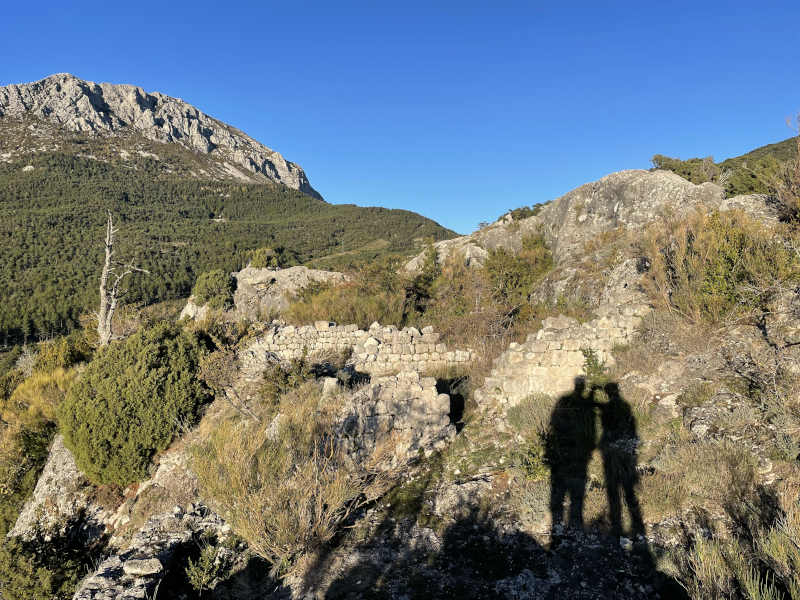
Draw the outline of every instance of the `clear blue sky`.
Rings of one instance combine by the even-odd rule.
[[[91,80],[134,84],[181,98],[234,125],[304,167],[312,183],[329,202],[408,208],[463,233],[511,208],[545,201],[612,171],[648,167],[652,154],[728,157],[790,136],[784,119],[800,111],[799,1],[583,2],[347,2],[176,2],[17,2],[5,4],[0,22],[0,85],[31,81],[61,71]]]

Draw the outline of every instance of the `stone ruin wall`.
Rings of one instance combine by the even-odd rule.
[[[583,349],[592,349],[601,361],[610,366],[613,362],[612,349],[616,346],[630,343],[644,315],[649,311],[649,307],[642,305],[626,305],[618,307],[607,307],[599,311],[599,317],[583,324],[572,318],[561,316],[544,319],[542,328],[537,332],[529,335],[523,344],[514,343],[495,361],[493,368],[483,387],[476,391],[476,399],[483,404],[492,402],[505,407],[514,406],[530,395],[545,394],[553,397],[568,393],[574,389],[575,379],[585,374]]]
[[[260,335],[242,354],[242,367],[246,378],[259,377],[273,356],[285,360],[300,358],[305,354],[310,356],[352,351],[350,362],[358,372],[374,376],[385,376],[407,371],[427,373],[455,366],[465,365],[475,359],[475,354],[470,350],[452,350],[440,341],[440,335],[428,327],[420,331],[412,327],[399,330],[394,326],[383,327],[374,322],[368,331],[358,329],[356,325],[339,326],[333,323],[322,321],[308,326],[275,325]]]

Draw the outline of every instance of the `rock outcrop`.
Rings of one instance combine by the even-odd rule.
[[[73,534],[75,528],[83,530],[85,537],[92,538],[97,537],[105,530],[105,522],[110,516],[109,512],[94,502],[92,498],[94,488],[78,468],[71,453],[64,445],[62,436],[58,434],[52,444],[48,458],[31,497],[24,506],[14,526],[8,535],[29,540],[41,535],[47,538],[65,535],[68,527]]]
[[[516,221],[508,214],[497,222],[469,235],[435,243],[441,260],[454,253],[463,256],[468,265],[481,265],[490,249],[501,247],[517,251],[521,246],[523,237],[540,231],[545,237],[557,263],[569,260],[588,241],[600,234],[618,229],[633,230],[641,228],[661,217],[670,214],[685,214],[699,207],[722,210],[740,209],[761,220],[776,221],[778,217],[777,209],[761,196],[751,195],[726,198],[722,187],[712,183],[696,185],[669,171],[626,170],[612,174],[579,187],[541,207],[536,215]],[[408,270],[416,271],[422,263],[422,254],[405,264]]]
[[[203,534],[223,538],[229,535],[230,529],[220,518],[202,505],[192,505],[186,510],[178,506],[170,513],[152,516],[134,537],[126,549],[105,559],[92,574],[81,583],[74,596],[74,600],[130,600],[154,597],[154,592],[169,570],[176,555],[181,548],[191,543],[197,544]],[[185,564],[178,567],[185,568]]]
[[[71,132],[99,135],[132,130],[148,139],[160,142],[178,144],[195,152],[217,158],[233,171],[232,175],[242,179],[240,169],[254,180],[267,180],[277,182],[317,198],[322,198],[311,186],[304,171],[297,165],[238,130],[209,116],[184,101],[157,92],[149,93],[136,86],[88,82],[62,72],[36,82],[0,87],[0,118],[19,118],[30,115],[49,121]]]
[[[302,289],[312,283],[343,283],[347,279],[345,275],[337,272],[312,269],[304,266],[295,266],[284,269],[258,268],[248,267],[232,274],[236,281],[236,289],[234,295],[234,306],[230,314],[235,319],[244,318],[252,320],[268,319],[279,314],[288,307],[290,300]],[[198,306],[195,302],[194,298],[190,298],[180,315],[181,318],[203,318],[208,309],[204,306]]]

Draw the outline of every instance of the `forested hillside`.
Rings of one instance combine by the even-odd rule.
[[[251,250],[262,247],[288,247],[304,262],[330,255],[338,255],[325,263],[329,266],[373,258],[379,254],[410,253],[429,240],[451,237],[452,233],[430,220],[408,211],[329,204],[278,184],[237,182],[187,176],[188,167],[141,152],[124,161],[99,156],[100,146],[76,152],[74,146],[79,140],[72,140],[53,151],[25,152],[0,166],[0,342],[19,341],[27,336],[67,331],[77,323],[79,316],[95,306],[100,265],[103,229],[107,210],[112,211],[119,226],[119,258],[132,259],[151,274],[131,278],[128,301],[149,303],[188,295],[198,273],[215,268],[234,270],[241,268]],[[176,152],[173,146],[159,145],[163,152]]]

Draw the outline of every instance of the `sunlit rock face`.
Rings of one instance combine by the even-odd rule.
[[[136,86],[88,82],[62,72],[36,82],[0,87],[0,117],[20,118],[29,115],[47,120],[69,131],[80,133],[99,135],[132,130],[148,139],[165,143],[175,143],[200,154],[210,155],[225,162],[234,170],[241,169],[255,181],[271,180],[318,198],[322,198],[311,186],[302,168],[237,129],[209,116],[186,102],[157,92],[149,93]]]

